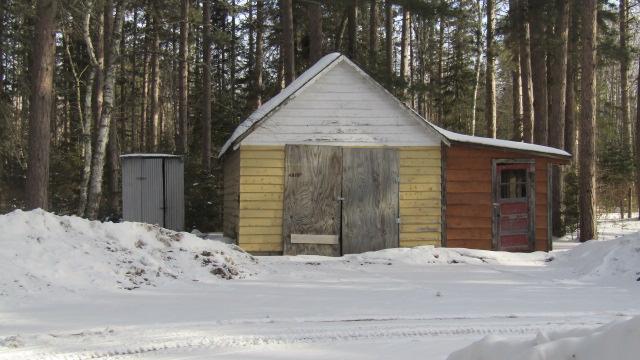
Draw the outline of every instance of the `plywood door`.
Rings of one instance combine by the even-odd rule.
[[[340,202],[342,175],[342,149],[338,147],[322,146],[288,145],[285,148],[285,173],[283,227],[284,247],[284,253],[292,255],[301,254],[308,254],[332,256],[340,256],[339,238],[340,234]]]
[[[344,254],[379,250],[387,248],[398,247],[399,236],[398,209],[399,186],[398,181],[398,152],[394,149],[388,149],[344,148],[343,153],[343,174],[342,191],[343,197],[342,222],[342,249]]]
[[[527,163],[504,163],[496,165],[494,197],[497,201],[497,207],[494,221],[497,226],[498,250],[507,251],[532,251],[532,207],[530,203],[533,195],[532,180],[533,164]]]

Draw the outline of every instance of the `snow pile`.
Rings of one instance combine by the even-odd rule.
[[[0,217],[0,296],[43,291],[65,290],[73,292],[90,289],[133,289],[143,286],[157,286],[165,282],[180,279],[187,281],[214,281],[218,279],[242,278],[252,275],[256,269],[256,259],[234,246],[215,241],[203,240],[192,234],[175,232],[147,224],[125,222],[116,223],[92,221],[72,216],[58,216],[42,210],[24,211],[17,210]]]
[[[569,359],[592,360],[612,359],[623,360],[637,360],[640,352],[640,315],[628,320],[614,322],[596,329],[578,329],[546,333],[540,331],[534,339],[505,338],[492,335],[485,338],[451,354],[447,360],[510,360],[514,359],[527,360],[562,360]]]
[[[523,253],[516,253],[458,248],[443,248],[431,246],[420,246],[412,248],[397,248],[344,256],[344,260],[348,262],[359,262],[365,264],[388,264],[399,263],[409,265],[438,264],[487,264],[504,265],[537,266],[542,265],[549,260],[549,256],[546,252]]]
[[[567,251],[557,253],[550,265],[567,272],[569,276],[585,280],[598,280],[627,282],[632,281],[640,281],[640,233],[634,233],[611,240],[592,240],[577,246]]]

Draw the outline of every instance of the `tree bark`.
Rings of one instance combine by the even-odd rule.
[[[112,114],[113,104],[115,97],[115,63],[119,57],[122,26],[123,20],[123,6],[120,1],[116,7],[116,15],[113,30],[113,34],[109,45],[109,61],[106,65],[103,106],[100,118],[95,150],[93,154],[91,179],[89,189],[87,209],[87,216],[91,219],[97,219],[102,192],[102,182],[107,142],[110,128]]]
[[[486,30],[486,42],[487,46],[486,63],[485,100],[485,118],[487,129],[487,137],[496,138],[496,110],[495,87],[495,57],[494,32],[495,10],[495,0],[486,0],[486,15],[487,19]]]
[[[55,61],[55,21],[57,6],[56,0],[38,0],[36,7],[36,21],[33,48],[33,61],[31,65],[31,93],[29,123],[29,158],[26,183],[26,204],[28,209],[41,208],[47,210],[48,204],[49,162],[51,133],[50,128],[53,106],[53,80]]]
[[[576,63],[578,36],[577,26],[578,18],[578,12],[576,9],[577,0],[570,0],[570,13],[571,23],[569,27],[568,44],[567,56],[566,83],[565,123],[564,136],[564,149],[572,155],[572,160],[575,164],[577,158],[576,145],[576,140],[577,136],[576,131],[576,81],[578,69]]]
[[[369,52],[368,61],[372,69],[376,69],[377,67],[378,36],[378,0],[370,0],[370,11],[369,18],[370,16],[369,29]]]
[[[523,113],[522,117],[523,121],[523,138],[524,142],[533,143],[534,113],[531,58],[530,43],[530,27],[528,11],[529,7],[528,0],[519,0],[519,22],[521,27],[519,32],[520,46],[520,61],[521,79],[523,98],[522,97]]]
[[[553,53],[551,59],[551,115],[549,123],[549,145],[556,148],[560,149],[564,148],[564,135],[566,96],[567,54],[567,49],[569,18],[569,0],[555,0],[556,14],[555,30],[553,42]],[[562,236],[564,225],[563,227],[561,212],[563,182],[561,168],[555,164],[552,168],[552,231],[554,236]]]
[[[152,16],[152,20],[153,34],[150,65],[151,69],[150,94],[150,106],[149,117],[147,127],[147,151],[153,152],[157,151],[159,135],[159,115],[160,111],[159,96],[160,78],[159,59],[160,55],[159,22],[157,17],[158,15],[154,13]]]
[[[295,78],[295,61],[294,44],[292,4],[292,0],[280,0],[280,17],[282,29],[281,40],[282,58],[284,69],[284,75],[285,85],[289,85]]]
[[[357,0],[351,0],[348,9],[348,21],[347,54],[350,59],[357,61],[357,27],[358,9],[358,5]]]
[[[402,8],[402,20],[401,43],[400,73],[403,84],[402,87],[402,99],[408,103],[407,94],[408,94],[407,90],[411,83],[410,74],[410,59],[409,52],[411,33],[411,15],[409,10],[405,7]]]
[[[511,54],[512,63],[513,69],[511,73],[512,77],[512,112],[513,130],[512,139],[515,141],[523,141],[522,116],[522,90],[520,68],[520,57],[519,38],[518,34],[519,28],[517,21],[518,17],[518,13],[517,0],[509,0],[509,14],[510,21],[509,25],[508,44]]]
[[[394,30],[393,23],[393,10],[391,0],[387,0],[385,3],[385,34],[386,38],[385,45],[385,72],[388,84],[387,84],[389,89],[392,89],[394,71],[393,70],[393,34]]]
[[[619,30],[621,55],[620,62],[620,84],[621,96],[620,100],[621,112],[621,123],[622,127],[621,132],[622,142],[626,151],[631,151],[632,147],[629,108],[629,100],[628,77],[629,68],[628,29],[628,11],[629,7],[628,0],[620,0],[619,5]]]
[[[471,116],[471,135],[475,136],[477,119],[477,101],[480,82],[480,67],[482,59],[482,21],[483,17],[482,10],[482,0],[477,0],[476,7],[477,18],[475,32],[475,44],[476,46],[475,51],[476,59],[474,65],[474,82],[472,103]]]
[[[634,158],[635,162],[635,186],[636,198],[637,202],[636,205],[639,212],[638,219],[640,219],[640,96],[636,96],[637,102],[636,106],[637,114],[636,112],[635,135],[635,154]],[[637,84],[637,94],[640,94],[640,57],[639,59],[638,71]]]
[[[322,57],[323,53],[323,39],[324,37],[322,27],[322,5],[318,2],[313,1],[308,3],[309,31],[309,65],[312,65]]]
[[[548,133],[548,107],[547,78],[546,59],[544,38],[545,30],[545,23],[544,0],[530,0],[531,26],[530,47],[531,45],[531,65],[533,85],[534,127],[534,143],[543,145],[547,145],[548,141],[547,137]]]
[[[178,85],[179,99],[179,129],[180,133],[178,138],[179,142],[177,148],[178,152],[184,154],[188,154],[188,131],[189,127],[188,122],[188,47],[189,25],[188,20],[189,4],[189,0],[181,0],[180,40],[179,49],[179,81]]]
[[[581,85],[581,114],[579,153],[579,184],[580,194],[579,199],[580,221],[580,241],[595,239],[597,235],[596,218],[596,169],[595,138],[596,118],[595,114],[596,108],[596,74],[597,18],[597,0],[582,0],[582,55],[581,66],[582,70]]]
[[[263,56],[264,16],[264,0],[256,0],[256,34],[255,45],[254,68],[253,70],[254,96],[253,108],[256,109],[261,106],[262,102],[263,78]]]
[[[211,53],[212,49],[211,28],[211,5],[209,0],[203,0],[203,65],[203,97],[202,101],[203,111],[202,120],[203,122],[202,127],[203,131],[202,138],[202,161],[203,171],[207,174],[211,173],[212,140],[211,107]]]

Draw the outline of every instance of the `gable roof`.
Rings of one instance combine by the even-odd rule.
[[[453,142],[472,144],[519,151],[532,152],[545,156],[567,158],[572,156],[565,151],[550,147],[513,141],[465,135],[446,130],[435,125],[425,119],[394,96],[349,59],[339,53],[332,53],[323,57],[284,89],[257,109],[238,126],[220,150],[219,157],[222,157],[227,150],[241,141],[260,125],[267,118],[284,104],[295,97],[308,86],[339,63],[346,62],[390,97],[409,115],[424,125],[424,129],[438,138],[447,145]]]

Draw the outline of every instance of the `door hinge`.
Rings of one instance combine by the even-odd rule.
[[[337,197],[337,201],[343,201],[346,199],[343,197],[339,197],[341,196]]]
[[[396,222],[397,224],[401,224],[401,219],[399,216],[397,219],[396,217]]]

